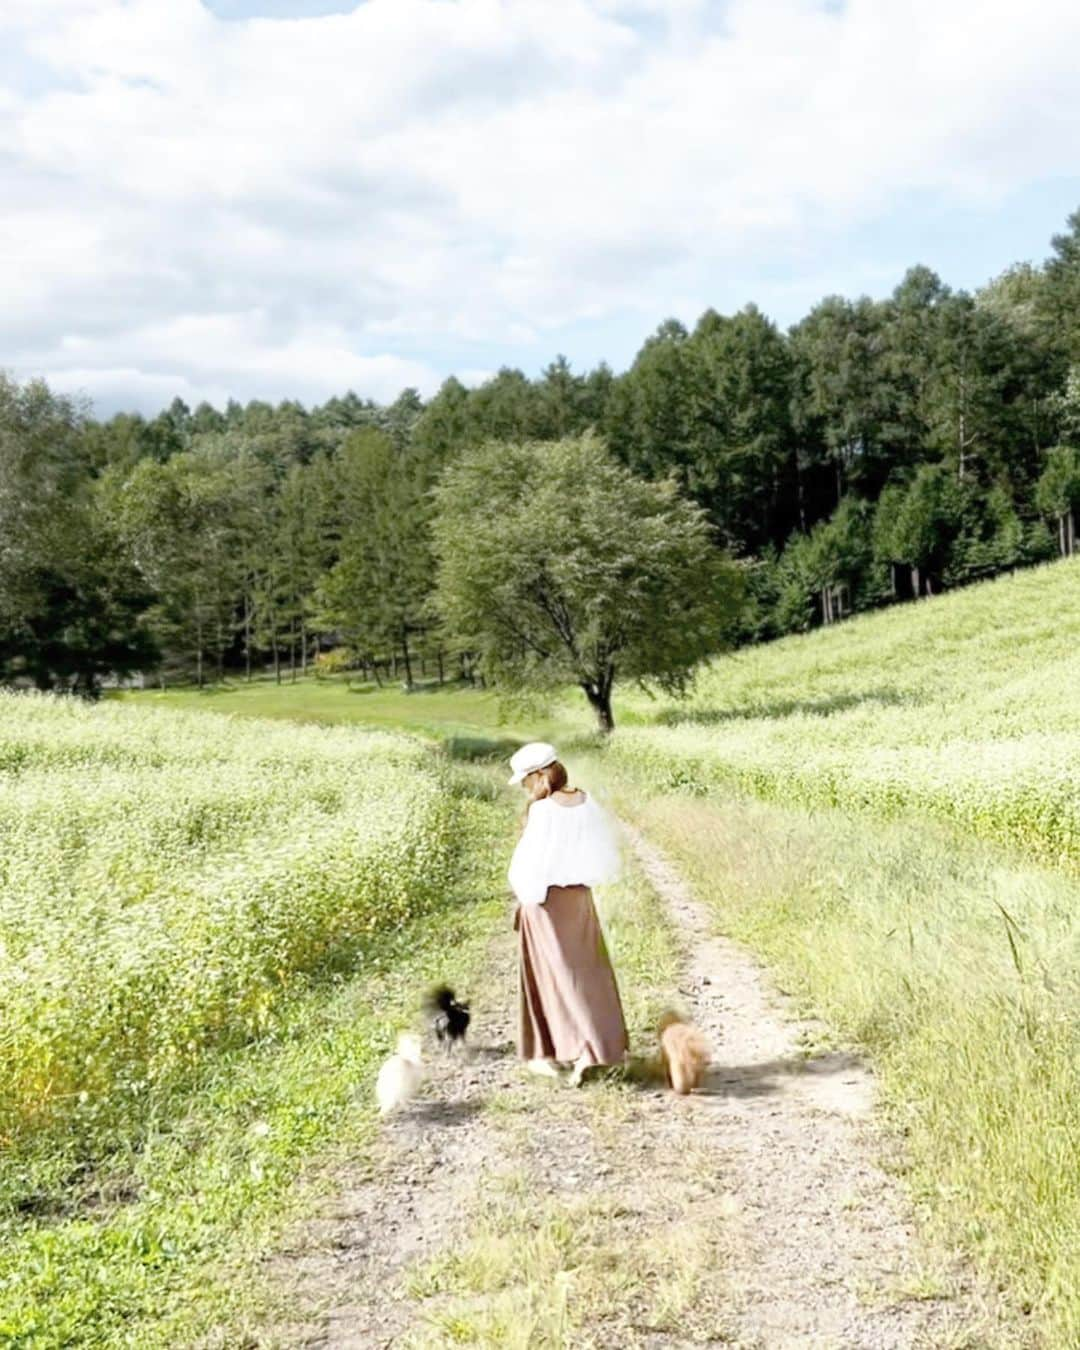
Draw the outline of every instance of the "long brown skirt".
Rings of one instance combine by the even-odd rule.
[[[584,886],[549,887],[545,903],[520,905],[515,916],[520,955],[519,1052],[525,1060],[548,1058],[569,1063],[585,1056],[587,1066],[621,1064],[629,1045],[617,985],[590,889]]]

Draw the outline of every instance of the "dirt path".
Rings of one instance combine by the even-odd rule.
[[[509,935],[499,938],[485,988],[504,990],[505,1003],[478,1017],[473,1055],[432,1063],[426,1095],[386,1126],[365,1171],[344,1178],[337,1201],[274,1261],[274,1278],[295,1291],[297,1322],[277,1329],[271,1343],[339,1348],[468,1344],[566,1347],[733,1345],[749,1350],[1004,1347],[1023,1343],[1002,1329],[999,1309],[958,1270],[928,1257],[915,1236],[903,1190],[878,1164],[885,1146],[870,1118],[874,1084],[849,1055],[806,1053],[814,1030],[789,1018],[761,971],[742,950],[712,935],[707,918],[673,869],[642,836],[629,835],[639,863],[672,917],[687,955],[679,1001],[709,1036],[715,1060],[703,1092],[684,1100],[635,1083],[568,1088],[524,1079],[512,1051],[513,948]]]

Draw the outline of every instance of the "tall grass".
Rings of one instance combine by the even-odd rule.
[[[53,699],[4,697],[0,699],[0,1101],[5,1115],[0,1165],[0,1343],[27,1346],[188,1345],[213,1332],[215,1345],[247,1344],[244,1324],[262,1325],[267,1281],[259,1260],[276,1240],[282,1217],[310,1200],[303,1168],[335,1146],[363,1150],[372,1132],[371,1078],[399,1023],[416,1014],[416,992],[435,977],[467,982],[483,958],[493,924],[505,915],[490,842],[508,829],[508,816],[482,771],[447,765],[426,746],[405,737],[307,728],[119,705],[93,708]]]
[[[0,699],[0,975],[4,1012],[0,1044],[0,1136],[15,1147],[47,1133],[105,1133],[215,1048],[261,1034],[299,979],[356,962],[369,935],[420,912],[451,884],[460,844],[456,806],[424,748],[404,738],[347,731],[319,731],[122,707],[89,708],[48,698],[5,696]]]
[[[915,813],[956,823],[964,829],[1036,852],[1046,860],[1080,867],[1080,560],[1064,562],[741,653],[716,662],[704,673],[692,698],[686,703],[629,701],[627,725],[611,746],[612,759],[658,786],[702,792],[735,788],[771,800],[799,806],[836,805],[891,816]]]
[[[888,1109],[906,1137],[912,1183],[942,1233],[964,1245],[1031,1309],[1052,1345],[1080,1345],[1080,927],[1077,887],[1071,880],[918,822],[869,828],[835,811],[809,812],[734,799],[706,800],[666,794],[638,805],[642,823],[678,860],[724,930],[762,953],[784,984],[872,1055]]]

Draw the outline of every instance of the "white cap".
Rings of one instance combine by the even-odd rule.
[[[518,785],[528,774],[546,767],[555,762],[558,757],[555,748],[547,743],[535,742],[527,744],[514,753],[510,761],[513,774],[509,781],[509,785]]]

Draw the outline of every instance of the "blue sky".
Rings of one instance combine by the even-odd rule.
[[[1080,197],[1075,151],[1080,102],[1073,55],[1080,47],[1080,8],[1070,0],[846,0],[364,0],[5,0],[0,9],[0,192],[6,205],[0,216],[0,366],[88,395],[102,412],[235,397],[322,399],[348,388],[385,400],[409,383],[430,394],[449,372],[475,382],[504,363],[535,372],[561,351],[580,369],[604,359],[621,369],[660,320],[755,303],[785,326],[827,293],[886,295],[909,265],[927,263],[955,287],[975,288],[1016,260],[1041,261]]]
[[[207,9],[221,18],[240,20],[259,17],[278,18],[312,18],[338,13],[347,13],[356,8],[355,0],[204,0]]]

